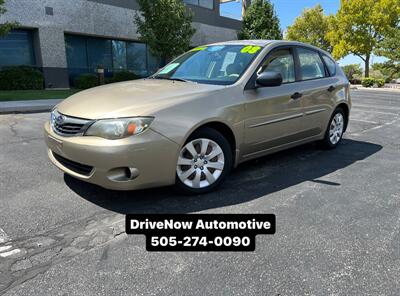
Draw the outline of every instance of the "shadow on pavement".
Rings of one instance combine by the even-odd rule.
[[[183,196],[176,194],[170,187],[124,192],[108,190],[79,180],[65,174],[64,179],[68,187],[83,198],[103,208],[120,213],[183,213],[199,211],[244,203],[281,190],[306,181],[311,181],[328,186],[340,187],[342,184],[321,179],[325,176],[336,171],[347,167],[376,153],[381,150],[382,146],[376,144],[348,139],[344,139],[342,143],[336,149],[327,151],[317,149],[314,144],[308,144],[241,164],[231,174],[223,185],[216,191],[206,195],[198,196]]]

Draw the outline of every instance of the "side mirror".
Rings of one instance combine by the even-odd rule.
[[[282,76],[281,74],[277,72],[267,71],[268,72],[264,72],[259,75],[256,80],[256,86],[261,87],[269,87],[280,86],[282,83]]]

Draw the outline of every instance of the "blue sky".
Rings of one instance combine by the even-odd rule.
[[[314,6],[319,3],[323,8],[326,14],[336,13],[339,8],[340,4],[340,0],[274,0],[270,0],[274,4],[275,10],[280,19],[282,29],[285,31],[288,26],[293,23],[294,19],[301,14],[304,8],[309,8]],[[240,0],[239,2],[234,2],[223,4],[221,6],[221,15],[233,18],[240,19],[241,17],[241,9],[242,5]],[[342,65],[357,63],[363,65],[363,61],[358,57],[351,55],[349,55],[338,62]],[[383,58],[377,57],[373,57],[372,62],[381,62]]]

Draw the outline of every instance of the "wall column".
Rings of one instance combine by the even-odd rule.
[[[67,63],[65,42],[64,37],[64,31],[57,27],[39,27],[39,33],[38,31],[39,38],[42,67],[44,75],[46,88],[70,88]]]

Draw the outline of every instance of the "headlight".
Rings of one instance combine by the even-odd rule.
[[[138,117],[136,118],[131,118],[109,119],[99,120],[92,124],[85,133],[86,136],[95,136],[113,140],[118,139],[124,138],[129,136],[139,134],[145,131],[150,125],[154,118],[148,117]]]
[[[56,120],[56,115],[54,109],[53,110],[51,113],[50,120],[51,126],[54,126],[55,118]]]

